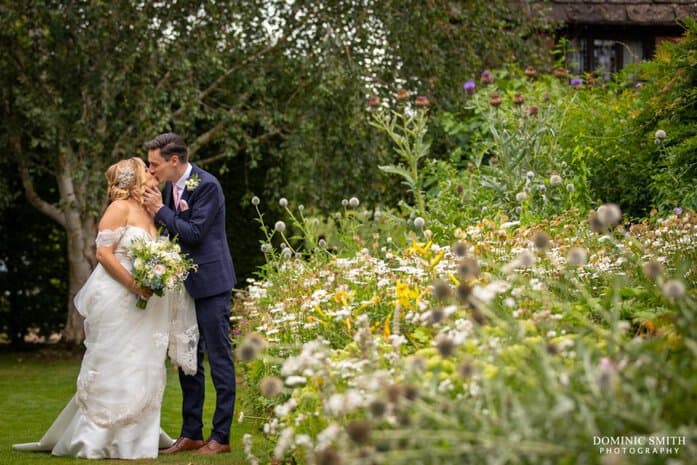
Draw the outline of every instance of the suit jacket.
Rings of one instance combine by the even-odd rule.
[[[194,189],[185,188],[181,195],[180,206],[183,199],[188,205],[188,210],[182,211],[173,205],[172,182],[165,183],[163,198],[164,205],[156,214],[155,221],[165,227],[170,237],[176,237],[182,249],[198,266],[198,271],[190,273],[185,283],[186,288],[194,299],[213,296],[232,290],[237,282],[225,230],[225,198],[218,180],[208,172],[192,164],[190,179],[195,175],[201,180]]]

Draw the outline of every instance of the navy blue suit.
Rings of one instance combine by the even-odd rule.
[[[198,266],[198,271],[190,273],[184,284],[195,301],[200,337],[198,349],[198,372],[193,376],[185,375],[180,369],[179,376],[183,394],[183,424],[180,436],[192,439],[203,439],[202,433],[203,425],[202,420],[205,383],[203,363],[204,351],[207,351],[213,381],[217,395],[211,438],[223,444],[228,444],[236,393],[235,373],[229,333],[229,325],[231,292],[237,282],[225,230],[225,200],[221,186],[214,176],[192,164],[192,169],[189,179],[197,175],[200,183],[193,189],[186,188],[180,196],[190,207],[183,211],[174,207],[171,182],[167,182],[164,188],[163,206],[155,216],[155,222],[166,227],[168,235],[177,238],[183,252],[189,255]]]

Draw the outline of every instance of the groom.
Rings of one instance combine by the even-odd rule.
[[[190,273],[184,285],[194,299],[200,336],[198,348],[198,372],[190,377],[179,370],[180,383],[183,393],[183,424],[180,436],[172,446],[160,453],[169,454],[196,449],[198,454],[208,455],[229,452],[229,438],[236,393],[235,371],[232,357],[229,330],[231,291],[237,281],[225,233],[225,198],[218,180],[211,174],[188,162],[188,148],[183,139],[173,132],[159,135],[144,145],[148,151],[149,172],[160,182],[165,181],[164,198],[158,189],[149,187],[144,194],[144,204],[157,223],[165,227],[170,237],[177,237],[182,251],[189,255],[198,266],[198,271]],[[205,383],[203,364],[204,348],[208,352],[211,374],[217,395],[212,432],[209,440],[204,442],[202,433],[203,425],[202,420]]]

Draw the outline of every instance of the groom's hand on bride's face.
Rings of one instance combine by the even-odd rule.
[[[157,188],[149,186],[146,189],[143,195],[143,202],[146,209],[150,215],[154,216],[157,212],[163,205],[163,202],[161,192]]]

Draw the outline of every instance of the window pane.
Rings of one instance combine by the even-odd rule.
[[[637,63],[641,61],[643,57],[643,47],[642,42],[638,41],[626,41],[622,43],[623,47],[623,67],[631,63]]]

